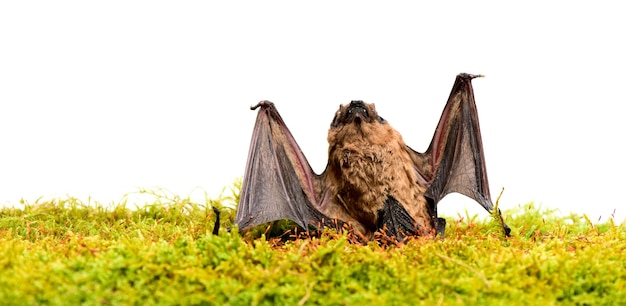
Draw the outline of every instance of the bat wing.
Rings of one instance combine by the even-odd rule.
[[[490,212],[494,209],[490,194],[478,117],[471,80],[480,75],[460,74],[457,77],[429,147],[425,153],[417,153],[411,149],[420,181],[428,187],[425,195],[433,204],[434,215],[436,216],[436,204],[446,195],[453,192],[461,193],[475,200]],[[511,230],[503,223],[505,232],[508,236]]]
[[[250,227],[282,219],[292,220],[305,229],[310,225],[317,226],[330,220],[315,207],[319,207],[315,195],[315,186],[320,184],[320,176],[314,173],[302,152],[273,104],[268,101],[262,101],[250,108],[254,110],[260,107],[253,132],[236,218],[240,231]]]

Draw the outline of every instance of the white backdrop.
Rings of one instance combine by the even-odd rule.
[[[614,210],[620,222],[626,215],[626,204],[622,193],[626,163],[623,159],[625,58],[624,33],[626,22],[619,4],[529,1],[514,5],[497,2],[438,2],[430,4],[349,1],[302,4],[286,1],[268,3],[231,1],[225,3],[145,1],[53,1],[0,3],[0,204],[7,205],[64,195],[95,199],[104,203],[117,201],[126,193],[154,185],[184,196],[204,189],[213,197],[243,173],[255,114],[247,108],[261,99],[273,100],[317,173],[325,168],[327,150],[326,131],[339,104],[358,99],[376,103],[379,113],[403,134],[406,142],[420,152],[427,147],[457,73],[464,72],[487,75],[474,83],[493,197],[505,186],[501,204],[504,209],[531,201],[566,212],[586,213],[593,219],[610,217]],[[480,213],[478,205],[460,196],[451,196],[440,207],[447,215],[462,211],[463,204]]]

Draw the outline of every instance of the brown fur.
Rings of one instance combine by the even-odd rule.
[[[330,129],[328,134],[329,150],[329,161],[324,186],[331,186],[328,195],[336,205],[329,205],[325,213],[330,217],[347,221],[366,236],[371,236],[377,227],[378,214],[389,194],[397,199],[417,222],[416,226],[424,230],[423,235],[427,235],[433,230],[424,196],[425,188],[419,184],[414,168],[414,163],[400,134],[388,123],[366,118],[358,122],[353,122]],[[370,118],[378,118],[374,105],[366,104]],[[342,105],[336,115],[341,116],[348,106]]]

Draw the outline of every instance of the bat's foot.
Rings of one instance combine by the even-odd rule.
[[[505,234],[506,237],[510,237],[511,229],[509,226],[503,223],[503,227]]]
[[[435,218],[435,228],[436,236],[439,236],[440,239],[443,240],[445,232],[446,223],[446,219],[442,218]]]
[[[213,235],[218,235],[220,227],[220,211],[218,208],[214,207],[213,206],[213,210],[216,216],[216,219],[214,225],[213,231]]]

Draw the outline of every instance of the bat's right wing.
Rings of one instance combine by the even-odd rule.
[[[241,230],[254,226],[282,219],[288,219],[295,222],[304,229],[308,229],[309,225],[316,227],[323,223],[327,223],[331,220],[318,210],[319,205],[315,197],[315,187],[319,184],[320,176],[314,173],[305,157],[273,104],[268,101],[262,101],[250,109],[256,109],[260,107],[253,132],[236,218],[236,222]]]
[[[490,212],[494,209],[490,194],[478,117],[471,80],[479,76],[462,73],[458,75],[428,150],[422,154],[410,150],[416,165],[416,169],[421,183],[428,187],[425,196],[432,201],[433,206],[431,210],[436,218],[436,204],[446,195],[453,192],[461,193],[473,199]],[[510,228],[502,222],[506,235],[510,234]],[[498,212],[500,219],[502,219],[500,212]]]

